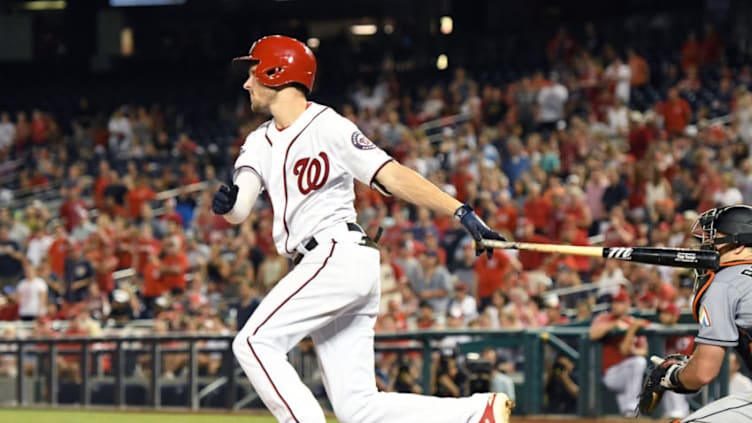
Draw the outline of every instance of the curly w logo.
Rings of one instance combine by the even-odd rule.
[[[319,154],[320,159],[315,157],[313,158],[303,158],[298,160],[293,167],[293,172],[297,177],[298,188],[301,194],[305,195],[324,186],[329,176],[329,163],[327,154],[321,151]]]

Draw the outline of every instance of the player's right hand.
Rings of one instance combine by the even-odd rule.
[[[212,207],[213,212],[218,215],[223,215],[229,213],[232,209],[237,199],[238,191],[238,186],[234,184],[230,187],[223,184],[213,196]]]
[[[485,251],[489,260],[493,254],[493,248],[489,247],[483,247],[481,241],[485,239],[507,241],[504,237],[489,228],[477,215],[469,205],[464,204],[454,212],[454,216],[459,219],[462,224],[472,236],[476,243],[476,256],[478,256]]]

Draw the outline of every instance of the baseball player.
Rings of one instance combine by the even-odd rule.
[[[642,382],[642,376],[646,367],[647,341],[645,337],[636,335],[637,331],[649,322],[629,315],[630,301],[629,293],[623,288],[612,296],[610,312],[600,314],[592,321],[589,331],[590,340],[603,340],[602,367],[604,385],[611,391],[615,393],[620,414],[627,417],[633,416],[637,403],[637,398]],[[615,329],[627,330],[625,334],[616,336],[609,335]]]
[[[274,212],[273,237],[278,252],[293,259],[295,267],[270,291],[234,339],[233,350],[242,368],[267,407],[280,422],[326,422],[320,405],[287,360],[287,352],[309,334],[315,344],[326,390],[339,422],[376,423],[399,422],[496,423],[508,421],[512,403],[503,393],[478,394],[464,398],[446,398],[377,392],[374,370],[374,328],[380,300],[379,252],[372,241],[357,224],[353,202],[355,178],[381,192],[459,219],[475,239],[504,239],[490,228],[468,207],[400,164],[375,145],[351,122],[332,109],[308,100],[316,72],[316,60],[310,48],[293,38],[275,35],[261,38],[253,44],[248,55],[235,59],[248,65],[248,77],[242,87],[248,91],[253,111],[271,114],[271,118],[248,135],[235,163],[232,186],[221,186],[213,197],[213,210],[235,225],[245,220],[262,189],[268,193]],[[493,252],[479,247],[476,253]]]
[[[640,395],[640,411],[646,414],[652,412],[666,390],[682,393],[694,393],[712,381],[719,373],[728,347],[735,347],[748,368],[752,368],[752,272],[752,207],[744,205],[731,205],[708,210],[697,218],[692,231],[702,242],[702,249],[716,249],[720,255],[720,266],[716,269],[708,270],[696,276],[692,308],[693,314],[700,327],[695,339],[696,347],[691,355],[674,354],[662,359],[655,357],[651,359],[656,365],[646,380]],[[683,419],[674,421],[683,423],[746,422],[752,421],[752,393],[726,396],[705,406]]]

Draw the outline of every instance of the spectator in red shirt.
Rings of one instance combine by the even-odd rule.
[[[723,41],[712,24],[706,24],[704,28],[704,36],[701,42],[701,64],[705,66],[718,64],[722,59],[724,51]]]
[[[485,254],[478,257],[475,265],[475,269],[477,277],[477,287],[476,294],[478,301],[479,309],[483,309],[491,302],[491,298],[494,291],[500,288],[505,288],[504,283],[506,274],[513,269],[520,270],[520,265],[516,258],[513,262],[503,250],[495,249],[490,260]]]
[[[66,230],[69,233],[82,222],[84,215],[88,213],[89,208],[85,201],[79,197],[80,195],[82,187],[77,183],[62,189],[65,200],[61,205],[59,210],[59,214],[62,220]]]
[[[522,270],[529,271],[542,270],[545,259],[545,254],[538,252],[526,250],[520,250],[518,254],[518,258],[522,266]],[[533,222],[525,218],[521,224],[521,232],[519,238],[519,242],[542,243],[552,243],[551,239],[547,237],[535,232],[535,226]]]
[[[98,174],[94,182],[94,204],[96,207],[101,209],[105,203],[105,189],[111,184],[111,170],[109,162],[106,160],[100,160],[98,167]]]
[[[38,110],[33,110],[32,114],[31,127],[31,140],[34,146],[41,146],[45,145],[48,141],[48,132],[49,126],[44,115],[42,111]]]
[[[630,122],[628,134],[629,153],[638,161],[643,159],[654,138],[652,131],[647,126],[645,123],[645,117],[638,111],[634,111],[630,113]]]
[[[54,230],[54,239],[48,250],[49,261],[51,270],[60,281],[64,275],[64,265],[68,250],[68,244],[69,242],[67,234],[63,225],[58,224]]]
[[[138,236],[136,240],[136,245],[135,266],[138,273],[142,275],[145,270],[145,267],[148,261],[148,256],[153,253],[158,255],[161,249],[161,242],[153,236],[153,232],[152,225],[148,223],[143,223],[140,227]]]
[[[548,228],[553,212],[551,202],[542,194],[540,184],[534,183],[529,186],[529,194],[524,204],[524,215],[527,220],[533,223],[536,228],[540,230],[546,230],[543,228]]]
[[[151,249],[147,249],[143,267],[141,274],[142,280],[141,295],[148,315],[153,316],[156,309],[156,299],[165,293],[168,289],[162,282],[162,276],[161,271],[162,267],[162,263],[159,256],[159,251]]]
[[[685,70],[692,66],[698,67],[701,63],[701,47],[694,32],[690,32],[681,50],[681,61],[682,69]]]
[[[144,204],[155,199],[156,197],[156,193],[149,185],[149,180],[147,176],[142,174],[138,176],[136,185],[130,190],[126,196],[126,202],[129,216],[134,219],[141,217],[141,211]]]
[[[611,209],[609,225],[604,234],[604,246],[627,246],[632,244],[637,234],[636,228],[626,220],[622,207],[618,206]]]
[[[117,268],[118,262],[114,249],[114,245],[110,243],[103,243],[100,248],[94,250],[88,257],[93,265],[95,273],[95,279],[100,291],[109,296],[111,292],[115,289],[115,281],[113,273]]]
[[[643,86],[649,83],[650,79],[650,69],[646,60],[630,47],[627,51],[627,58],[631,73],[630,85],[634,88]]]
[[[498,205],[495,211],[496,229],[502,232],[506,232],[512,234],[516,233],[518,222],[518,214],[516,205],[512,199],[508,190],[502,189],[499,193],[496,198]]]
[[[161,276],[161,282],[165,288],[174,292],[184,292],[186,288],[186,275],[189,265],[187,257],[180,249],[180,241],[172,237],[165,239],[163,246],[163,253],[161,259],[161,266],[160,270]]]
[[[679,90],[676,88],[671,88],[668,92],[668,99],[659,106],[660,113],[664,119],[664,125],[667,132],[673,135],[682,135],[686,127],[689,123],[692,115],[691,109],[687,101],[679,96]]]

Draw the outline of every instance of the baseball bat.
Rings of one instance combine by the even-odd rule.
[[[482,243],[484,247],[533,251],[547,253],[571,254],[627,261],[676,267],[706,269],[716,269],[719,264],[719,252],[712,250],[702,250],[654,247],[613,247],[581,246],[554,244],[532,243],[492,240],[483,240]]]

